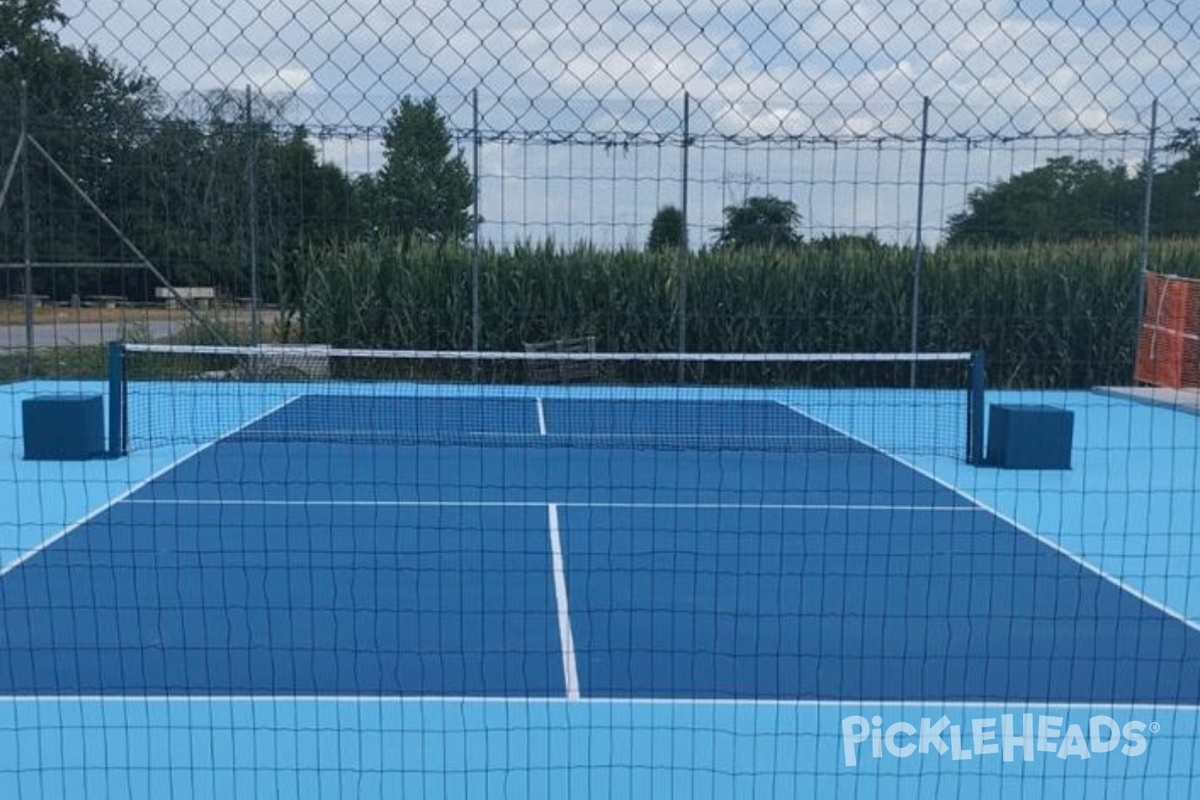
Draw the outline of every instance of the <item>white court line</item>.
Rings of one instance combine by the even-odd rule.
[[[681,442],[685,443],[699,441],[715,441],[719,438],[713,434],[643,433],[611,432],[560,433],[550,434],[546,432],[540,397],[538,401],[539,421],[539,434],[551,438],[566,438],[582,440],[617,441]],[[726,442],[773,442],[784,443],[812,440],[819,441],[829,441],[835,438],[828,434],[743,435],[733,434],[727,437]],[[496,438],[528,439],[531,434],[506,431],[473,430],[465,432],[469,435],[484,438]]]
[[[447,507],[483,507],[504,508],[543,507],[547,501],[467,500],[301,500],[182,498],[147,498],[129,500],[129,504],[193,506],[316,507]],[[985,513],[975,505],[946,506],[928,505],[819,504],[809,503],[752,503],[689,502],[555,501],[555,506],[582,508],[685,509],[806,510],[825,510],[960,513]]]
[[[576,700],[580,698],[580,691],[573,635],[570,620],[559,524],[557,506],[552,503],[548,505],[548,521],[557,611],[557,615],[567,699]]]
[[[379,430],[322,428],[309,430],[290,428],[273,440],[283,443],[285,439],[300,442],[316,441],[327,445],[352,447],[361,443],[372,444],[376,443],[434,447],[465,447],[494,445],[498,443],[523,444],[542,438],[552,446],[569,446],[576,443],[582,446],[593,443],[627,444],[636,446],[642,443],[652,446],[661,442],[665,447],[688,447],[691,443],[717,441],[710,435],[699,434],[695,435],[605,432],[569,433],[548,433],[540,397],[538,403],[538,434],[507,431],[473,430],[446,433],[436,432],[429,433]],[[831,435],[799,435],[757,435],[750,437],[732,436],[728,438],[732,450],[742,440],[749,443],[760,442],[786,444],[791,442],[814,441],[831,441]],[[750,447],[748,452],[756,452],[755,447]]]
[[[620,697],[590,696],[571,699],[559,696],[436,695],[306,694],[188,694],[152,695],[30,694],[0,695],[0,703],[117,703],[162,704],[245,703],[262,704],[291,703],[336,704],[377,704],[400,705],[429,703],[476,704],[504,704],[553,705],[567,702],[599,706],[732,706],[786,708],[856,707],[903,708],[917,707],[955,709],[982,708],[1014,711],[1059,709],[1095,712],[1106,710],[1200,712],[1200,705],[1159,703],[1100,701],[1088,703],[1078,701],[986,700],[940,700],[931,698],[908,700],[874,700],[866,698],[800,699],[778,698]]]
[[[547,430],[543,399],[540,397],[536,397],[536,409],[539,434],[542,436],[547,436]]]
[[[12,562],[0,568],[0,577],[4,576],[91,520],[110,509],[147,485],[185,462],[224,440],[277,412],[299,399],[298,395],[288,399],[217,438],[184,455],[150,475],[76,521],[70,524],[32,549],[24,553]]]
[[[1200,623],[1192,620],[1182,613],[1149,596],[1145,593],[1125,583],[1122,579],[1105,571],[1064,548],[1056,542],[1037,533],[1019,522],[924,468],[896,455],[889,453],[877,446],[834,425],[811,416],[790,404],[777,400],[780,405],[804,417],[824,426],[861,444],[947,489],[1020,532],[1030,537],[1154,609],[1200,633]]]

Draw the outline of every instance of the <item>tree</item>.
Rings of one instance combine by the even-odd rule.
[[[26,81],[30,132],[100,206],[111,211],[120,206],[125,190],[120,168],[149,136],[150,117],[160,101],[154,81],[106,61],[93,50],[64,45],[52,30],[68,21],[56,0],[0,0],[0,121],[0,162],[6,168],[14,150],[20,103],[20,81]],[[34,258],[47,261],[108,258],[120,251],[116,238],[84,204],[69,186],[40,161],[41,157],[27,149],[24,157],[32,159],[30,199]],[[21,201],[18,181],[13,188],[0,215],[0,255],[9,260],[22,251]],[[67,280],[71,289],[91,294],[104,289],[103,282],[124,280],[118,273],[69,275],[62,271],[40,271],[35,277],[35,291],[55,294],[55,281]]]
[[[684,217],[681,211],[673,206],[667,206],[660,209],[653,219],[647,243],[647,249],[651,251],[678,249],[684,242]]]
[[[293,274],[299,253],[308,245],[319,246],[345,234],[351,225],[350,183],[337,167],[321,162],[308,129],[283,124],[280,105],[260,95],[253,96],[249,120],[244,93],[219,90],[192,97],[154,127],[152,135],[119,169],[123,177],[121,203],[112,212],[124,229],[174,284],[214,286],[223,293],[246,296],[250,285],[249,166],[253,155],[259,288],[262,298],[274,301],[284,286],[301,280]]]
[[[321,163],[305,127],[294,127],[287,136],[275,135],[266,139],[260,159],[263,173],[263,187],[270,190],[259,199],[259,212],[270,224],[259,225],[265,235],[263,245],[273,257],[277,280],[275,291],[283,295],[304,284],[305,276],[301,274],[304,251],[309,248],[326,246],[349,235],[358,222],[352,215],[352,184],[341,170],[332,164]]]
[[[1051,159],[1042,166],[1000,182],[986,189],[975,189],[968,198],[968,210],[950,216],[948,243],[1011,243],[1035,240],[1056,241],[1131,233],[1137,230],[1140,195],[1139,182],[1129,178],[1123,165],[1107,167],[1096,161],[1063,157]]]
[[[58,0],[11,0],[0,4],[0,57],[6,61],[20,58],[22,53],[31,48],[46,50],[58,48],[57,39],[44,29],[47,24],[61,25],[66,24],[69,18],[58,9]]]
[[[1195,235],[1200,233],[1200,128],[1187,128],[1178,132],[1167,145],[1167,151],[1177,158],[1155,175],[1154,194],[1151,210],[1152,233],[1163,235]],[[1144,168],[1137,179],[1140,184],[1144,179]]]
[[[381,191],[380,182],[377,176],[370,174],[356,176],[351,185],[351,214],[352,224],[348,231],[356,238],[362,240],[374,240],[385,232],[379,209],[383,208],[385,201]]]
[[[156,125],[147,143],[122,165],[124,193],[119,210],[119,222],[173,284],[212,286],[220,292],[243,296],[249,293],[248,162],[252,144],[256,150],[259,251],[263,262],[279,241],[275,233],[282,218],[271,202],[279,193],[278,168],[274,166],[277,137],[272,124],[274,111],[257,101],[248,124],[245,115],[245,96],[239,92],[216,90],[192,97]],[[272,284],[263,280],[261,286],[268,289]]]
[[[803,238],[797,230],[801,217],[793,202],[768,195],[748,198],[741,206],[731,206],[724,209],[725,224],[718,230],[717,246],[733,248],[794,246],[802,243]]]
[[[868,250],[877,250],[884,247],[873,231],[866,234],[845,234],[839,233],[827,234],[812,242],[815,247],[822,250],[841,250],[845,249]]]
[[[385,164],[380,173],[377,186],[381,206],[377,211],[383,228],[399,234],[406,243],[420,237],[443,243],[462,240],[471,230],[475,222],[469,212],[474,197],[474,183],[461,151],[455,153],[446,120],[439,114],[435,101],[431,98],[418,102],[406,96],[392,114],[384,133]]]

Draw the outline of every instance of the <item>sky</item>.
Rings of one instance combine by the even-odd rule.
[[[1152,100],[1159,100],[1160,140],[1200,113],[1200,3],[1190,0],[1030,2],[979,0],[819,0],[742,2],[635,0],[61,0],[69,21],[60,36],[154,77],[169,95],[248,86],[288,100],[288,119],[330,133],[316,142],[323,157],[355,175],[373,171],[383,162],[378,131],[401,95],[435,96],[471,157],[472,92],[479,97],[481,210],[486,238],[503,243],[544,236],[617,245],[643,241],[656,208],[682,202],[684,94],[689,96],[688,217],[693,242],[711,240],[723,207],[752,194],[772,193],[797,202],[806,235],[871,232],[888,241],[937,240],[970,191],[1063,154],[1133,165],[1145,155]],[[924,98],[929,99],[924,181],[920,174]]]

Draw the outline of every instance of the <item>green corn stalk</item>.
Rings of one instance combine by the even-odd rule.
[[[992,385],[1019,387],[1074,387],[1128,382],[1132,369],[1138,251],[1133,238],[1054,244],[940,247],[927,252],[922,280],[919,340],[922,351],[986,350]],[[905,247],[809,246],[791,250],[701,251],[688,260],[688,349],[715,352],[904,352],[909,346],[912,249]],[[681,262],[675,252],[608,251],[585,245],[565,247],[548,241],[481,249],[483,347],[518,351],[525,343],[593,335],[600,350],[675,351]],[[456,349],[469,347],[471,329],[471,253],[463,247],[402,247],[387,240],[341,244],[301,255],[303,327],[307,340],[353,346]],[[1200,277],[1200,239],[1170,239],[1155,242],[1151,250],[1152,270]]]

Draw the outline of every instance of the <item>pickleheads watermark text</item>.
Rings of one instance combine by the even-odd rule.
[[[842,740],[845,765],[853,768],[866,759],[903,758],[930,753],[958,761],[995,756],[1009,762],[1018,760],[1033,761],[1039,757],[1056,757],[1060,759],[1088,759],[1101,754],[1116,754],[1130,758],[1141,756],[1148,748],[1147,734],[1158,733],[1159,724],[1132,719],[1121,721],[1106,715],[1093,715],[1085,721],[1073,721],[1060,716],[1027,714],[1008,714],[955,721],[944,715],[939,718],[924,717],[918,720],[886,720],[880,716],[850,716],[841,720]]]

